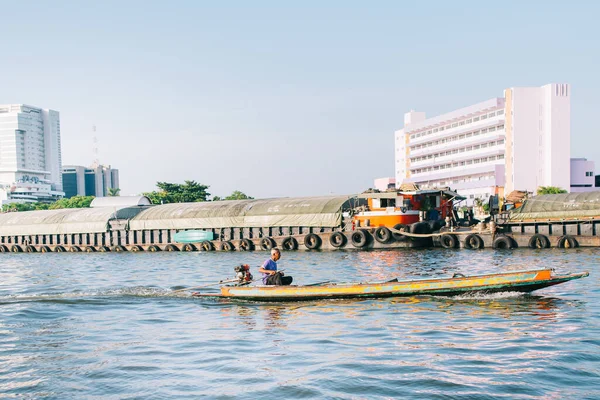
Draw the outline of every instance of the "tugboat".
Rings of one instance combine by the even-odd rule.
[[[385,227],[399,229],[423,221],[444,221],[447,217],[451,217],[455,201],[466,199],[449,188],[443,188],[427,190],[421,190],[415,185],[402,185],[399,189],[382,192],[376,191],[367,191],[356,196],[367,200],[367,205],[359,208],[353,217],[354,227]]]

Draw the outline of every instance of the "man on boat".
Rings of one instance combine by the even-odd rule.
[[[275,285],[279,286],[284,285],[291,285],[293,278],[289,276],[284,276],[283,272],[277,270],[277,262],[281,256],[279,249],[273,248],[271,251],[271,257],[264,262],[261,268],[259,268],[259,272],[264,274],[262,280],[264,285]]]

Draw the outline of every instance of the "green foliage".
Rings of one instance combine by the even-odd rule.
[[[483,205],[483,200],[477,197],[477,198],[474,199],[474,204],[478,207],[482,207]]]
[[[240,200],[253,199],[255,198],[251,197],[240,191],[237,190],[233,192],[229,196],[222,198],[219,196],[213,196],[212,201],[234,200]]]
[[[551,186],[540,186],[537,190],[537,195],[551,194],[555,194],[568,193],[567,190],[562,189],[562,188]]]
[[[49,208],[49,204],[45,203],[10,203],[2,206],[2,212],[18,212],[25,211],[42,210],[46,210]]]
[[[233,193],[223,199],[226,200],[238,200],[253,199],[253,197],[250,197],[245,194],[245,193],[235,190],[237,191],[231,192]]]
[[[143,193],[143,195],[148,197],[153,204],[179,203],[184,202],[199,202],[206,201],[210,193],[206,192],[209,186],[200,184],[194,181],[186,180],[184,184],[178,184],[163,182],[157,182],[158,191]]]
[[[120,196],[120,188],[108,188],[108,196],[114,197],[115,196]]]
[[[484,212],[488,213],[490,211],[490,207],[489,203],[485,203],[483,206],[483,208]]]
[[[49,205],[49,209],[53,209],[76,208],[89,208],[91,203],[95,197],[93,196],[74,196],[70,198],[64,198],[53,203]]]
[[[88,208],[95,197],[93,196],[75,196],[68,199],[62,199],[52,203],[13,203],[2,205],[2,212],[15,212],[41,210],[70,208]]]

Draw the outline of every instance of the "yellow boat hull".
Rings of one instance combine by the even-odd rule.
[[[461,276],[443,279],[432,279],[405,281],[394,281],[375,283],[328,284],[300,286],[225,286],[221,288],[221,297],[266,301],[293,301],[332,298],[358,298],[427,295],[454,295],[475,292],[528,292],[572,280],[588,276],[588,272],[564,275],[553,275],[551,269],[535,270],[473,276]]]

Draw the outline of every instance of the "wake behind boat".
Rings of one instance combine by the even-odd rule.
[[[217,297],[264,301],[293,301],[323,299],[393,297],[423,295],[450,296],[475,293],[514,292],[528,292],[589,276],[588,272],[559,275],[554,275],[552,269],[534,270],[470,276],[455,274],[452,278],[412,280],[400,281],[396,279],[384,282],[358,283],[328,283],[308,285],[273,286],[223,286],[220,294],[214,294],[192,293],[197,297]]]

